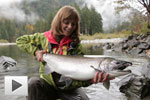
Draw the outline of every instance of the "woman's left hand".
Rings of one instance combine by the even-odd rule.
[[[107,81],[115,79],[113,78],[111,78],[110,80],[109,75],[108,73],[100,72],[96,72],[95,76],[92,81],[92,83],[106,82]]]

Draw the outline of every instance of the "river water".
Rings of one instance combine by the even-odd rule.
[[[17,66],[11,69],[7,72],[1,71],[0,74],[0,100],[25,100],[27,99],[23,96],[9,96],[4,94],[4,76],[10,75],[13,76],[21,76],[26,75],[29,77],[34,76],[38,76],[39,74],[38,72],[39,68],[39,64],[35,59],[35,58],[26,53],[21,51],[16,45],[2,45],[4,46],[0,46],[0,56],[7,56],[11,57],[17,61]],[[104,50],[100,48],[96,48],[92,46],[84,46],[84,51],[86,56],[97,56],[95,57],[107,56],[123,60],[130,61],[133,63],[133,66],[129,67],[129,69],[132,69],[136,67],[136,68],[137,69],[132,72],[139,75],[141,75],[142,72],[144,67],[142,66],[147,66],[149,59],[148,58],[133,56],[122,53],[108,51],[104,51]],[[119,86],[118,88],[117,83],[121,78],[120,76],[119,78],[115,78],[115,79],[111,81],[110,88],[109,90],[105,89],[102,84],[103,83],[94,84],[88,87],[84,88],[83,88],[91,100],[129,100],[125,95],[119,92]],[[150,100],[150,97],[146,98],[142,100]]]

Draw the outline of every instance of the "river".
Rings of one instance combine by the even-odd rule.
[[[7,56],[11,57],[17,61],[17,66],[9,71],[7,72],[0,72],[0,100],[25,100],[27,99],[23,96],[9,96],[4,94],[4,76],[10,75],[14,76],[18,75],[26,75],[29,77],[34,76],[38,76],[39,74],[38,72],[39,68],[39,64],[35,59],[34,57],[22,51],[15,45],[4,45],[0,46],[0,56]],[[110,88],[109,90],[105,89],[102,84],[103,83],[94,84],[88,87],[84,88],[85,91],[91,100],[128,100],[128,99],[124,94],[120,93],[116,83],[121,79],[119,78],[115,78],[115,79],[111,81]],[[133,64],[134,65],[130,68],[129,69],[136,67],[137,71],[136,69],[133,73],[140,75],[143,68],[142,66],[146,66],[148,64],[149,60],[148,58],[133,56],[122,53],[114,52],[110,51],[106,51],[100,48],[95,48],[92,46],[84,46],[84,49],[85,55],[90,56],[98,56],[96,57],[103,56],[107,56],[124,60],[129,61],[131,61]],[[145,100],[150,100],[149,96],[148,98],[142,99]]]

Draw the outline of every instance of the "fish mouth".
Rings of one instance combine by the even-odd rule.
[[[129,70],[116,70],[119,72],[127,72],[131,73],[133,71]]]
[[[123,61],[119,61],[118,64],[117,70],[122,70],[122,71],[129,66],[132,66],[132,63],[131,62]]]
[[[112,71],[108,74],[114,77],[116,77],[129,74],[133,71],[130,70],[116,70]]]

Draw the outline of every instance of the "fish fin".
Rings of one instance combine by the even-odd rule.
[[[102,71],[98,69],[91,65],[90,67],[94,69],[96,71],[100,72]]]
[[[106,81],[108,82],[103,82],[103,85],[108,91],[110,87],[110,81]]]
[[[59,83],[60,82],[65,82],[65,86],[67,87],[72,83],[72,79],[63,75],[60,77]]]
[[[47,63],[45,66],[44,72],[45,74],[49,74],[55,71],[50,67],[49,67]]]

